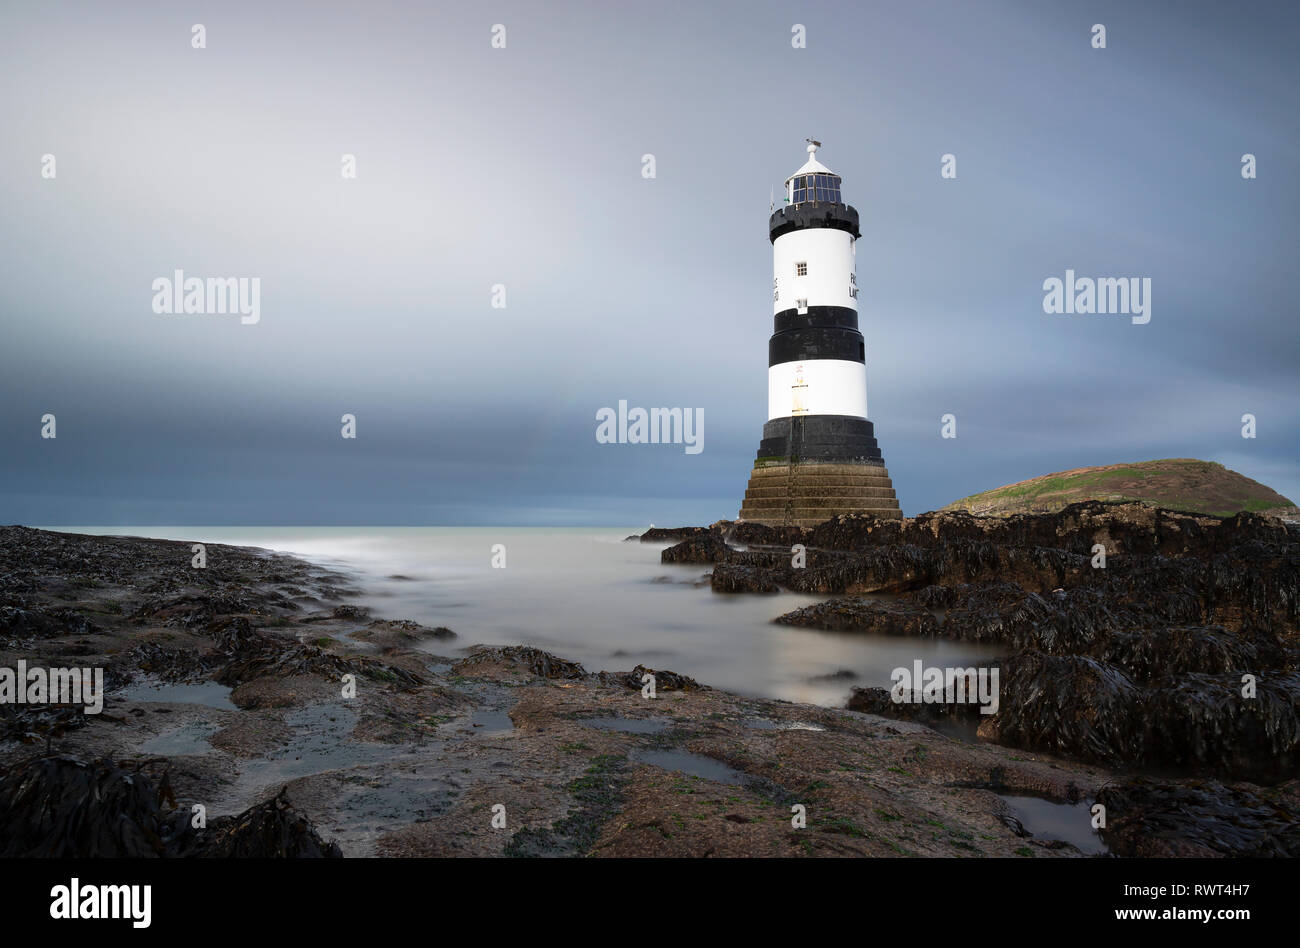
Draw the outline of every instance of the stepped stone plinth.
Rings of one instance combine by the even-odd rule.
[[[739,520],[779,526],[811,527],[841,514],[864,513],[886,519],[903,519],[887,469],[881,463],[800,461],[790,462],[788,458],[758,461],[751,474],[739,514]]]

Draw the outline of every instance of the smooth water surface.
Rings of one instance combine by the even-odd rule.
[[[688,675],[709,685],[744,694],[841,707],[854,685],[889,687],[892,670],[920,659],[927,665],[964,667],[994,657],[998,649],[966,643],[811,630],[771,623],[774,617],[824,598],[783,592],[771,595],[714,593],[704,579],[710,565],[661,565],[659,555],[666,545],[623,541],[644,528],[564,528],[426,527],[392,528],[285,527],[277,528],[211,527],[67,528],[66,532],[138,536],[261,547],[291,553],[348,574],[364,593],[355,602],[372,607],[375,617],[414,620],[426,625],[451,627],[459,638],[425,646],[434,653],[453,656],[473,644],[529,644],[582,663],[589,670],[628,670],[639,663]],[[504,546],[505,568],[493,568],[493,547]],[[220,552],[208,550],[209,563]]]

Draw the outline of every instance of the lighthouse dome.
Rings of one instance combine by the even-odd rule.
[[[795,205],[813,202],[842,203],[841,192],[841,178],[815,158],[820,143],[811,141],[807,148],[809,159],[786,182],[786,196],[788,204]]]

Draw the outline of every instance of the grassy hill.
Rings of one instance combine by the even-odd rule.
[[[1003,515],[1017,513],[1056,511],[1071,503],[1085,500],[1136,501],[1169,509],[1226,517],[1242,511],[1294,516],[1298,512],[1291,501],[1267,487],[1217,463],[1191,459],[1166,459],[1083,468],[1049,474],[969,496],[948,505],[945,509],[964,509],[978,515]]]

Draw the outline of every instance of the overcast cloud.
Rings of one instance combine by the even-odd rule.
[[[805,159],[803,138],[813,137],[863,219],[857,257],[871,416],[905,513],[911,515],[985,488],[1069,467],[1166,457],[1216,459],[1299,500],[1295,252],[1300,243],[1296,101],[1300,15],[1292,4],[1099,3],[954,2],[913,3],[551,4],[244,3],[8,4],[0,13],[0,444],[0,521],[45,524],[671,524],[735,517],[766,416],[766,344],[772,328],[768,195]],[[1083,276],[1150,277],[1152,320],[1043,314],[1043,281],[1069,268]],[[188,275],[260,277],[262,318],[155,315],[151,282],[180,268]],[[595,443],[596,413],[619,402],[703,409],[705,450]],[[958,439],[940,439],[940,415],[957,415]],[[358,438],[338,436],[343,412],[357,415]],[[1257,155],[1258,179],[1242,180],[1241,154]],[[940,179],[941,154],[956,155],[958,178]],[[808,49],[791,49],[791,24],[807,26]],[[57,415],[57,439],[39,437],[43,413]],[[207,49],[190,48],[193,22],[206,25]],[[357,179],[341,179],[342,154],[356,154]],[[1259,419],[1255,441],[1239,436],[1245,412]],[[1107,49],[1089,45],[1094,22],[1107,25]],[[506,25],[507,48],[490,48],[492,24]],[[41,179],[43,154],[56,155],[57,178]],[[492,285],[505,284],[507,308],[490,306]],[[657,178],[641,178],[644,153],[656,156]]]

